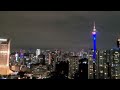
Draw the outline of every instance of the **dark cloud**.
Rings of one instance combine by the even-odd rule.
[[[119,36],[120,30],[120,12],[118,11],[28,11],[1,11],[0,14],[0,32],[1,36],[10,37],[12,40],[12,48],[38,48],[61,48],[91,48],[92,46],[92,40],[91,33],[93,26],[93,21],[97,22],[96,23],[96,29],[98,30],[97,39],[97,43],[98,43],[97,47],[100,48],[110,48],[114,47],[116,43],[115,39]]]

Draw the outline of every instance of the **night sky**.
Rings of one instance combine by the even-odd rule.
[[[0,11],[0,36],[3,37],[7,37],[11,38],[11,47],[12,49],[25,48],[25,49],[32,48],[80,48],[78,49],[85,48],[92,48],[92,37],[91,33],[93,28],[93,24],[94,20],[96,22],[97,36],[97,48],[102,49],[106,48],[106,49],[115,47],[116,45],[116,41],[117,37],[120,37],[120,11]]]

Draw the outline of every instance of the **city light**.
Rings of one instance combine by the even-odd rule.
[[[95,33],[97,32],[92,32],[93,35],[97,34]]]
[[[8,51],[0,51],[0,53],[8,53]]]
[[[44,79],[56,79],[60,78],[65,79],[108,79],[120,79],[120,50],[115,48],[106,50],[99,49],[99,44],[97,48],[97,33],[95,25],[95,21],[94,24],[93,29],[91,34],[92,36],[91,43],[93,44],[92,47],[89,45],[90,47],[89,48],[76,51],[68,51],[59,49],[55,50],[57,49],[46,50],[41,48],[42,49],[36,49],[32,51],[30,50],[23,50],[21,49],[14,51],[11,49],[10,48],[11,43],[9,39],[0,39],[0,42],[4,42],[2,43],[0,43],[0,75],[3,76],[3,77],[7,79],[8,78],[12,78],[12,75],[15,75],[14,80],[16,76],[18,80],[19,79]],[[6,75],[6,76],[9,75],[10,77],[4,77]],[[120,41],[120,39],[117,39],[117,41]],[[23,76],[21,76],[21,73],[23,73]],[[100,43],[103,44],[105,43]]]
[[[4,42],[8,40],[6,39],[0,39],[0,42]]]

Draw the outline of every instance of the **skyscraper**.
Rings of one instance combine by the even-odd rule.
[[[79,57],[77,56],[70,56],[69,59],[69,76],[72,80],[75,74],[78,70],[79,66]]]
[[[19,56],[18,52],[16,52],[15,57],[16,58],[16,62],[18,62]]]
[[[0,74],[3,75],[7,75],[11,73],[13,72],[9,69],[9,63],[10,49],[10,40],[8,39],[0,39]]]
[[[80,59],[79,62],[79,71],[78,69],[79,74],[79,78],[77,79],[88,79],[88,59],[86,58],[82,58],[84,59]]]
[[[97,70],[96,68],[97,72],[96,75],[97,73],[97,79],[104,79],[104,56],[103,58],[104,54],[104,51],[100,50],[98,51],[97,52],[96,65]]]
[[[88,55],[88,79],[93,79],[93,50],[89,50]]]
[[[111,57],[110,59],[110,50],[105,50],[104,53],[104,79],[110,79],[111,77],[111,73],[110,75],[111,70],[110,61]]]
[[[110,54],[111,58],[111,63],[110,61],[111,65],[111,79],[120,79],[120,51],[118,50],[113,50],[115,49],[111,50],[111,56]]]
[[[38,57],[40,64],[45,65],[45,55],[41,53]]]
[[[110,63],[110,59],[111,61],[110,55],[110,51],[108,50],[103,51],[105,50],[97,50],[96,59],[96,79],[109,79],[110,77],[110,68],[111,70]]]
[[[55,70],[56,68],[55,72],[59,75],[61,75],[61,73],[64,77],[68,77],[69,67],[69,62],[67,61],[59,61],[59,63],[56,63],[56,67]]]
[[[118,39],[117,40],[117,48],[120,48],[120,38]]]
[[[52,56],[51,58],[51,53],[47,54],[49,55],[48,58],[48,63],[50,66],[51,62]]]
[[[40,49],[37,49],[36,52],[36,58],[38,58],[38,56],[39,56],[41,52],[40,53]]]

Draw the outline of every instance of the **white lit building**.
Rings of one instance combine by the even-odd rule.
[[[36,58],[38,58],[38,56],[39,56],[41,52],[40,49],[37,49],[36,52]]]

